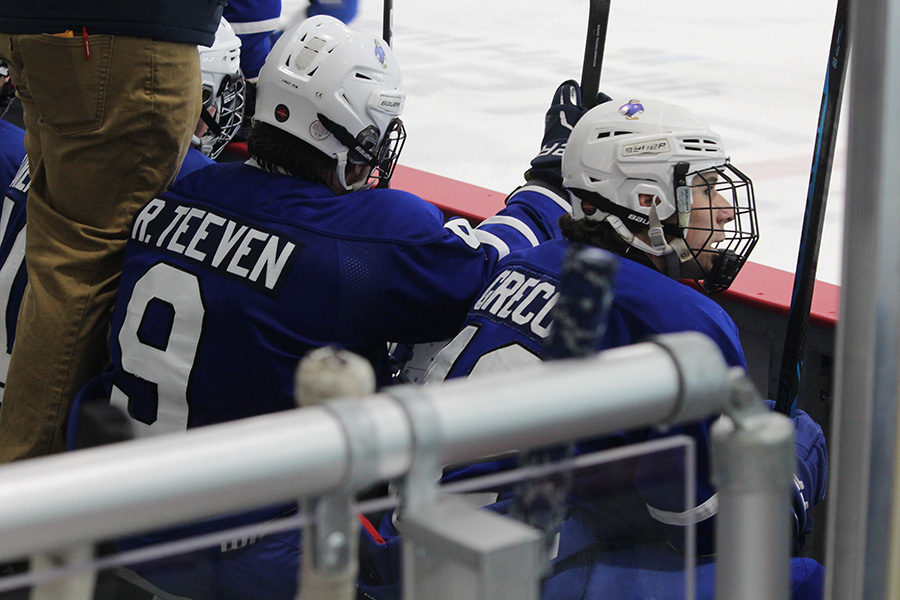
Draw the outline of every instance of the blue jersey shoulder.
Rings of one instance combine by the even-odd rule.
[[[653,269],[628,259],[622,258],[616,280],[612,309],[604,346],[611,347],[637,342],[648,336],[683,331],[697,331],[708,335],[719,347],[727,363],[731,366],[746,366],[737,328],[727,312],[710,297]]]
[[[558,298],[558,287],[569,242],[557,239],[545,242],[536,247],[511,253],[499,262],[491,280],[483,289],[470,309],[463,330],[438,358],[429,379],[469,376],[480,363],[513,367],[513,346],[543,357],[543,346],[552,322],[552,310]],[[724,310],[709,297],[648,267],[627,259],[620,259],[606,334],[598,345],[597,350],[622,346],[642,341],[651,336],[682,331],[698,331],[709,336],[718,344],[728,365],[746,367],[736,325]],[[510,360],[498,362],[500,352]],[[523,352],[517,352],[519,359],[529,359]],[[493,358],[484,360],[489,353]]]
[[[443,216],[435,206],[410,193],[392,189],[370,189],[337,196],[325,186],[265,171],[243,163],[223,163],[206,167],[172,186],[168,194],[194,203],[214,205],[221,209],[287,224],[333,237],[350,240],[415,244],[428,243],[442,235]]]
[[[0,119],[0,188],[6,188],[12,180],[25,156],[24,140],[25,134],[24,130],[13,124]]]

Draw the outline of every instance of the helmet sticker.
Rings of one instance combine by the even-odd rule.
[[[286,122],[290,115],[290,112],[288,108],[285,104],[278,104],[274,110],[274,116],[277,122]]]
[[[384,69],[387,69],[386,58],[386,53],[384,49],[376,38],[375,43],[375,48],[374,52],[375,56],[381,64]]]
[[[297,55],[292,59],[292,66],[299,71],[306,71],[310,66],[325,46],[327,42],[326,39],[316,36],[312,36],[305,44]]]
[[[316,119],[310,126],[309,131],[312,138],[319,141],[323,140],[329,137],[330,133],[320,121]]]
[[[638,115],[644,111],[644,108],[640,101],[636,99],[632,99],[627,103],[621,106],[618,110],[627,120],[634,120],[638,119]]]

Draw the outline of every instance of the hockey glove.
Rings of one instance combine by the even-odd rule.
[[[551,186],[563,196],[561,166],[562,156],[569,136],[576,123],[587,110],[583,107],[580,86],[573,80],[567,80],[558,87],[554,94],[552,103],[545,116],[545,125],[541,150],[530,163],[532,167],[524,174],[527,181],[540,181]],[[610,97],[602,92],[598,94],[597,104],[609,101]]]
[[[813,519],[809,512],[813,507],[824,499],[827,487],[828,461],[826,442],[822,429],[806,412],[797,409],[793,418],[795,429],[795,449],[797,457],[797,465],[794,475],[793,497],[794,537],[794,553],[799,552],[813,528]],[[765,404],[774,410],[774,402],[768,399]]]
[[[809,512],[813,507],[824,499],[827,487],[828,462],[825,438],[822,429],[808,414],[798,409],[793,418],[795,425],[795,446],[798,462],[794,478],[794,487],[793,502],[796,521],[795,552],[803,547],[806,538],[813,528],[813,519]]]

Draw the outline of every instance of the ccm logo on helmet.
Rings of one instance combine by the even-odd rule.
[[[664,139],[629,144],[622,146],[622,154],[625,156],[632,156],[642,154],[656,154],[669,152],[670,148],[668,140]]]

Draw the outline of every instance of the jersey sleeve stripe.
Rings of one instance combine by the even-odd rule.
[[[571,205],[569,201],[546,187],[542,185],[526,184],[519,188],[511,194],[507,201],[507,203],[520,193],[525,192],[536,192],[546,197],[551,200],[567,212],[571,211]]]
[[[486,231],[478,229],[474,231],[476,237],[480,243],[495,248],[498,253],[498,259],[501,259],[509,254],[510,250],[507,244],[497,236]]]
[[[241,35],[270,32],[279,29],[280,25],[280,17],[266,20],[251,22],[233,22],[229,21],[229,23],[236,34]]]
[[[665,511],[654,507],[648,504],[646,505],[650,515],[655,520],[663,524],[683,527],[703,521],[716,515],[718,511],[718,496],[715,494],[705,502],[693,508],[683,512],[677,512]]]
[[[506,225],[513,228],[526,238],[532,247],[538,245],[539,241],[531,229],[523,222],[516,218],[508,216],[492,216],[482,222],[479,228],[485,225],[494,224]]]

